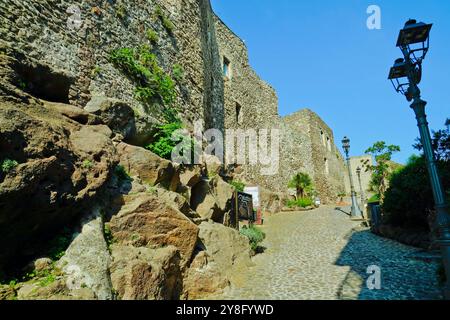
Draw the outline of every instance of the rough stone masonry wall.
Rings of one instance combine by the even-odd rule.
[[[289,180],[298,172],[306,172],[313,178],[316,189],[323,202],[331,202],[336,200],[337,194],[345,190],[343,173],[345,172],[342,156],[335,146],[332,130],[313,112],[309,110],[304,110],[282,119],[278,113],[278,100],[275,90],[258,76],[249,64],[247,48],[241,39],[236,35],[217,17],[216,22],[216,31],[222,65],[227,61],[229,62],[229,75],[224,77],[225,128],[254,129],[280,129],[280,162],[278,174],[273,176],[265,176],[260,173],[261,165],[246,165],[242,167],[242,177],[249,183],[258,184],[275,191],[286,192]],[[330,138],[330,148],[321,141],[321,130],[325,138]],[[328,169],[326,171],[325,158],[327,162]],[[239,115],[236,108],[240,108]]]
[[[302,132],[309,138],[310,144],[308,149],[302,150],[310,154],[312,166],[315,188],[323,201],[329,203],[336,200],[338,194],[345,192],[345,186],[344,182],[345,168],[343,158],[335,144],[333,132],[325,122],[315,113],[309,109],[305,109],[288,116],[283,120],[295,127],[297,131]]]
[[[226,77],[222,71],[224,87],[225,128],[230,129],[241,129],[245,131],[252,129],[279,129],[278,100],[275,90],[270,86],[259,78],[249,64],[247,49],[242,40],[237,36],[216,16],[215,19],[215,25],[221,63],[221,69],[226,58],[230,63],[229,70],[230,74]],[[281,188],[281,180],[279,176],[265,176],[260,174],[261,166],[257,165],[255,166],[245,165],[241,167],[246,182],[260,184],[266,187],[270,186],[273,189]],[[240,108],[239,117],[236,108]]]
[[[145,34],[150,28],[156,31],[159,38],[153,49],[161,66],[166,73],[171,73],[173,65],[180,64],[184,70],[185,77],[177,85],[178,100],[176,104],[180,111],[185,122],[189,125],[199,119],[204,119],[207,127],[223,128],[223,92],[217,48],[212,20],[212,11],[208,0],[119,0],[115,1],[35,0],[1,0],[0,5],[0,40],[6,41],[9,45],[41,64],[48,65],[52,71],[64,74],[70,82],[70,89],[67,99],[71,104],[83,107],[95,96],[105,96],[122,100],[130,104],[135,111],[139,123],[150,131],[162,119],[159,110],[146,110],[143,105],[134,98],[135,85],[108,61],[111,50],[124,47],[135,48],[144,45],[151,45]],[[68,19],[75,16],[67,12],[68,8],[73,5],[80,9],[82,25],[78,30],[67,27]],[[166,15],[175,26],[172,36],[163,26],[161,22],[155,15],[155,9],[158,4]]]
[[[243,166],[244,176],[248,182],[259,184],[276,191],[285,191],[290,178],[299,171],[308,172],[314,179],[322,197],[331,199],[342,183],[339,174],[340,166],[330,154],[330,176],[323,176],[323,154],[316,150],[321,145],[315,141],[313,130],[306,129],[314,125],[306,121],[303,128],[297,128],[295,123],[282,120],[278,113],[278,99],[274,89],[258,77],[249,64],[246,45],[212,12],[209,0],[119,0],[115,1],[73,0],[2,0],[0,4],[0,41],[39,63],[48,67],[52,72],[61,76],[48,81],[66,82],[70,89],[65,97],[57,98],[83,108],[91,100],[101,95],[119,99],[129,104],[135,111],[136,125],[151,136],[152,129],[163,120],[161,110],[148,110],[134,98],[135,85],[108,61],[111,50],[126,47],[134,48],[151,44],[145,34],[150,28],[157,32],[159,39],[152,49],[165,72],[170,73],[174,64],[180,64],[184,71],[184,78],[177,83],[177,106],[184,122],[190,127],[197,120],[203,120],[206,128],[281,129],[281,156],[279,174],[272,176],[261,176],[259,166]],[[72,14],[66,12],[73,4],[80,9],[82,23],[80,29],[70,29],[67,24]],[[169,33],[154,15],[157,4],[174,25],[173,35]],[[230,60],[231,73],[229,78],[224,78],[222,71],[223,56]],[[236,119],[236,105],[241,106],[241,117]],[[143,144],[144,140],[133,143]]]

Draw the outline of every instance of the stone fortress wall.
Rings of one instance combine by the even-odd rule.
[[[138,48],[143,45],[151,46],[165,72],[170,73],[175,64],[180,64],[184,71],[184,78],[177,82],[177,107],[186,125],[191,128],[197,120],[202,120],[206,128],[275,129],[279,129],[281,133],[279,174],[274,176],[261,175],[259,166],[243,166],[241,176],[248,184],[258,184],[274,191],[286,192],[289,179],[299,171],[307,172],[313,178],[319,195],[324,202],[335,201],[338,191],[344,190],[343,166],[342,157],[336,147],[331,129],[311,110],[303,110],[283,118],[278,114],[278,100],[275,90],[261,79],[250,66],[246,45],[213,12],[209,0],[119,0],[115,1],[69,0],[9,0],[0,2],[0,44],[11,47],[24,56],[23,65],[18,67],[28,82],[42,86],[35,91],[47,93],[51,101],[68,103],[84,108],[92,102],[106,97],[119,99],[132,107],[135,115],[133,137],[126,142],[141,145],[153,134],[155,127],[162,122],[162,110],[149,110],[135,99],[135,85],[108,61],[111,50],[125,47]],[[160,6],[164,14],[172,21],[174,28],[172,33],[168,32],[155,15],[155,6]],[[80,10],[81,28],[69,28],[68,21],[74,14],[66,12],[73,5]],[[156,44],[152,44],[145,34],[150,29],[156,31],[158,39]],[[228,73],[224,76],[224,63]]]
[[[309,109],[305,109],[285,117],[281,117],[278,112],[278,99],[275,90],[260,78],[250,66],[247,48],[243,41],[216,16],[216,32],[224,82],[225,128],[231,128],[247,130],[272,129],[280,129],[280,161],[278,174],[273,176],[266,176],[261,174],[261,165],[254,166],[248,165],[243,167],[241,176],[246,182],[259,184],[264,187],[279,192],[286,192],[288,183],[297,172],[306,172],[313,178],[317,193],[324,203],[334,202],[338,194],[345,191],[344,180],[345,168],[342,155],[336,147],[332,130],[318,115]]]

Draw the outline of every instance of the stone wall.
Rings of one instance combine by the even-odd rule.
[[[285,122],[296,128],[296,131],[301,133],[307,137],[308,141],[302,149],[300,154],[307,158],[309,166],[304,169],[313,177],[316,191],[323,202],[328,203],[335,201],[338,194],[344,192],[344,177],[345,169],[342,156],[335,144],[333,132],[323,120],[315,113],[307,108],[295,113],[284,118]],[[295,159],[299,156],[295,153],[291,156]]]
[[[216,17],[216,31],[223,76],[224,84],[225,128],[241,129],[245,131],[252,129],[258,133],[262,129],[275,129],[280,131],[280,161],[277,175],[261,175],[261,164],[254,165],[248,164],[241,167],[239,178],[251,184],[258,184],[275,191],[286,192],[289,180],[298,172],[306,172],[313,178],[317,192],[323,202],[332,202],[337,198],[337,194],[344,191],[344,166],[342,156],[335,145],[332,130],[321,120],[319,116],[310,110],[306,109],[284,118],[280,117],[278,111],[278,99],[275,90],[258,76],[249,64],[248,52],[246,46],[241,39],[222,22],[220,18]],[[226,149],[227,153],[235,151]]]
[[[217,45],[215,39],[212,11],[208,0],[148,0],[88,1],[63,0],[55,1],[12,0],[0,2],[0,10],[1,40],[23,54],[48,67],[54,72],[65,74],[71,88],[66,98],[71,104],[83,107],[95,96],[105,96],[122,100],[130,104],[135,111],[137,125],[142,130],[151,132],[154,125],[162,121],[162,105],[150,111],[135,98],[135,85],[109,62],[110,51],[123,47],[136,48],[144,45],[151,46],[161,67],[170,74],[175,63],[181,65],[185,75],[183,79],[177,82],[176,90],[178,98],[176,104],[188,127],[198,120],[204,120],[207,127],[223,128],[223,84],[220,73],[220,64]],[[169,32],[155,14],[158,5],[163,13],[174,25],[173,32]],[[146,34],[148,30],[155,30],[158,36],[157,43],[151,43]],[[80,25],[74,24],[78,15],[81,19]]]
[[[175,104],[184,123],[191,129],[197,120],[201,120],[206,128],[215,128],[222,131],[226,128],[249,130],[278,129],[281,137],[278,175],[265,175],[261,173],[261,165],[245,165],[241,167],[241,178],[250,184],[257,184],[275,191],[285,192],[290,178],[299,171],[307,172],[313,178],[320,197],[326,202],[334,199],[338,190],[343,189],[342,159],[335,146],[331,129],[312,111],[306,110],[284,118],[278,115],[278,99],[275,90],[260,78],[250,66],[246,44],[213,13],[209,0],[119,0],[115,1],[71,0],[11,0],[0,2],[1,45],[10,47],[34,65],[33,71],[27,66],[21,66],[25,78],[17,82],[19,86],[33,77],[33,83],[24,85],[29,87],[35,85],[48,87],[35,88],[37,92],[60,92],[43,98],[68,103],[83,108],[105,97],[122,100],[134,110],[134,124],[137,134],[130,143],[144,146],[154,134],[155,126],[163,121],[163,105],[155,105],[150,109],[135,98],[135,84],[109,61],[111,50],[125,47],[134,48],[149,46],[158,59],[158,63],[166,73],[173,74],[173,65],[180,64],[185,74],[176,84],[177,100]],[[168,31],[156,14],[157,6],[174,25],[173,31]],[[331,151],[321,143],[320,129],[330,139]],[[159,37],[155,44],[146,37],[148,30],[154,30]],[[80,24],[73,23],[76,17],[79,9]],[[227,75],[224,74],[224,64],[227,64]],[[329,166],[326,172],[325,158]],[[41,70],[47,70],[44,77]]]

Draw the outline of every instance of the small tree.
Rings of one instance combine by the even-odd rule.
[[[446,119],[445,126],[447,128],[436,131],[433,131],[432,147],[435,153],[436,159],[439,161],[450,161],[450,119]],[[420,151],[424,150],[420,138],[417,138],[414,148]]]
[[[289,183],[288,187],[291,188],[295,188],[296,192],[297,198],[304,198],[307,192],[312,190],[312,180],[308,174],[304,173],[297,173],[292,179]]]
[[[364,152],[368,153],[373,155],[376,161],[376,165],[372,166],[367,166],[368,169],[372,171],[372,177],[370,182],[370,186],[378,195],[379,193],[380,201],[384,201],[384,195],[388,187],[389,183],[389,177],[392,171],[390,162],[393,154],[400,151],[400,147],[396,145],[387,145],[385,141],[381,141],[374,143],[375,144]]]

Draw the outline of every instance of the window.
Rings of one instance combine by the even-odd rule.
[[[324,168],[325,174],[327,174],[328,176],[329,172],[329,163],[327,158],[324,158]]]
[[[236,103],[236,108],[235,106],[236,112],[236,123],[238,124],[242,124],[243,122],[242,108],[240,104],[238,103]]]
[[[230,65],[231,63],[229,59],[227,59],[224,55],[223,60],[223,75],[228,78],[231,78],[231,70]]]
[[[327,145],[328,151],[331,151],[331,141],[329,137],[327,137]]]

